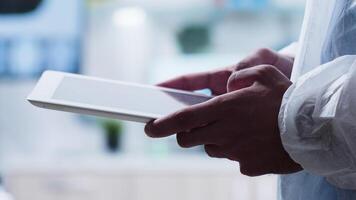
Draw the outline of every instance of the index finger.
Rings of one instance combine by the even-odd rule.
[[[159,86],[177,89],[186,90],[190,91],[203,89],[207,88],[209,84],[210,74],[209,72],[204,72],[200,73],[197,73],[185,75],[180,76],[176,78],[160,83],[157,85]]]
[[[211,89],[213,93],[218,95],[221,94],[226,93],[226,84],[228,79],[232,72],[232,70],[228,68],[225,69],[216,71],[196,73],[180,76],[176,78],[166,81],[162,83],[158,84],[158,86],[166,87],[176,89],[186,90],[191,91],[203,89]]]
[[[145,131],[149,136],[157,138],[158,137],[165,137],[180,132],[185,132],[197,128],[204,126],[213,122],[217,121],[220,115],[218,109],[214,105],[212,100],[206,102],[188,107],[182,110],[167,116],[163,118],[158,119],[147,124],[145,128]]]

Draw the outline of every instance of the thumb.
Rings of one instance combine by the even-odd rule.
[[[256,73],[249,68],[241,71],[237,71],[235,72],[229,77],[227,85],[227,91],[230,92],[238,90],[249,87],[257,80],[256,75]]]
[[[261,65],[253,67],[244,69],[244,70],[234,72],[229,78],[228,81],[227,87],[227,91],[230,92],[237,90],[238,90],[252,86],[254,83],[258,83],[263,84],[269,86],[280,86],[284,89],[289,87],[291,83],[288,78],[284,75],[275,67],[271,65]]]

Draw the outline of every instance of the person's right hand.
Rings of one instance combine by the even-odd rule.
[[[171,88],[191,91],[203,89],[210,89],[214,95],[219,95],[227,93],[227,84],[230,77],[233,72],[252,67],[260,65],[273,65],[285,75],[289,78],[291,74],[294,59],[288,56],[280,54],[276,52],[269,49],[264,48],[257,51],[244,59],[237,64],[229,67],[223,68],[219,70],[197,73],[184,75],[164,82],[157,85],[159,86]]]

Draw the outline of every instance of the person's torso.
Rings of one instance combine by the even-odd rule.
[[[296,58],[296,63],[294,66],[292,79],[296,79],[302,75],[325,63],[329,62],[343,55],[356,55],[356,0],[310,0],[308,9],[306,14],[311,19],[305,19],[308,24],[304,23],[301,39],[305,43],[300,45],[301,48]],[[284,175],[280,177],[279,186],[279,200],[356,200],[356,191],[344,190],[336,187],[327,182],[325,178],[302,171],[298,173],[289,175]]]

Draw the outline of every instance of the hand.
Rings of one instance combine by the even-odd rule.
[[[234,71],[237,71],[260,65],[271,65],[275,67],[280,71],[287,77],[290,78],[293,66],[294,60],[294,58],[289,56],[278,53],[272,50],[265,48],[263,48],[258,50],[253,54],[247,57],[241,61],[234,67]]]
[[[279,69],[283,74],[289,78],[291,74],[292,67],[294,62],[293,58],[283,55],[268,49],[260,49],[251,55],[247,57],[237,64],[218,70],[214,71],[191,74],[181,76],[157,85],[164,87],[186,90],[190,91],[202,89],[210,89],[214,95],[219,95],[227,93],[227,83],[229,78],[233,72],[263,64],[272,65]]]
[[[280,71],[273,66],[269,65],[261,65],[235,72],[228,81],[228,87],[232,92],[219,96],[203,103],[192,106],[160,119],[158,119],[146,125],[145,132],[152,137],[164,137],[177,133],[177,140],[180,146],[185,147],[191,147],[199,145],[205,145],[206,152],[210,157],[225,158],[240,162],[240,171],[244,174],[250,176],[254,176],[272,173],[282,174],[295,172],[301,170],[301,166],[292,160],[284,149],[281,142],[278,126],[278,115],[282,97],[284,93],[291,83]]]

